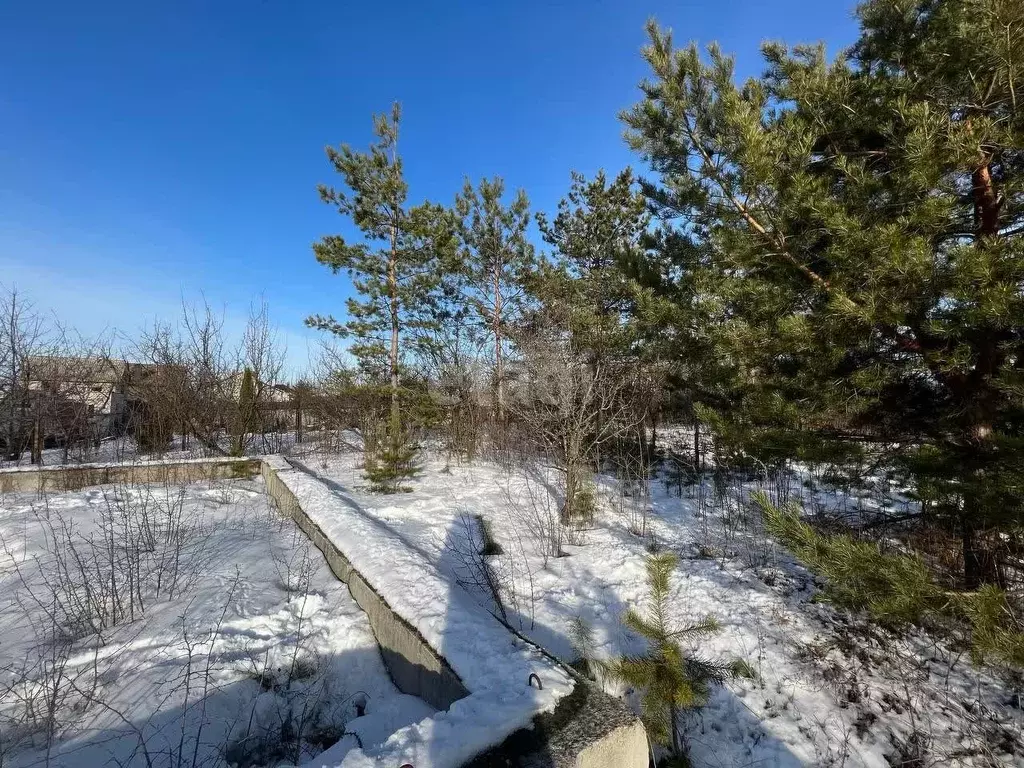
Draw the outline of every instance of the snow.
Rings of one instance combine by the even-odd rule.
[[[130,466],[135,467],[158,466],[170,464],[230,464],[249,460],[257,457],[249,456],[238,457],[224,456],[198,457],[191,456],[168,458],[138,458],[129,462],[123,461],[90,461],[66,465],[52,464],[32,465],[19,464],[4,466],[0,469],[1,473],[24,472],[37,472],[58,469],[64,466],[70,466],[76,469],[103,469]]]
[[[312,759],[323,746],[307,740],[274,746],[287,720],[309,724],[309,733],[329,743],[345,732],[358,734],[367,746],[434,712],[419,699],[399,693],[390,681],[366,617],[305,537],[271,508],[259,479],[174,486],[106,486],[44,496],[9,493],[0,500],[0,560],[0,759],[4,766],[52,765],[73,768],[121,764],[167,766],[223,765],[226,756],[237,757],[260,744],[277,751],[275,759]],[[180,562],[195,565],[178,594],[148,600],[143,615],[104,630],[99,636],[81,636],[69,647],[62,670],[64,700],[50,748],[46,744],[44,725],[25,716],[25,695],[41,686],[17,683],[26,667],[44,689],[58,653],[41,605],[33,602],[17,571],[37,594],[45,594],[40,572],[54,562],[47,523],[70,526],[79,542],[99,529],[101,518],[125,498],[147,503],[151,515],[178,508],[190,531]],[[250,753],[249,764],[262,761]]]
[[[253,683],[250,659],[262,653],[269,666],[280,665],[278,646],[305,625],[341,682],[330,700],[344,702],[361,688],[369,693],[366,715],[338,714],[348,734],[321,753],[300,755],[309,765],[353,768],[410,763],[418,768],[451,767],[553,705],[573,684],[531,645],[520,641],[489,616],[490,596],[460,585],[463,565],[455,551],[466,542],[465,515],[482,515],[505,552],[491,559],[500,574],[508,619],[523,635],[565,661],[574,659],[569,624],[579,616],[593,628],[597,656],[609,658],[644,649],[644,643],[621,626],[622,613],[646,599],[644,559],[650,549],[673,550],[681,559],[672,581],[671,619],[678,627],[711,613],[723,629],[694,650],[716,659],[744,658],[759,672],[755,680],[731,681],[715,691],[707,707],[686,717],[685,733],[694,767],[760,766],[1021,765],[1024,728],[1018,682],[991,668],[974,666],[957,643],[918,632],[897,636],[819,603],[816,580],[766,537],[743,503],[758,480],[735,480],[719,504],[706,503],[715,493],[711,480],[689,488],[653,481],[646,535],[635,535],[636,518],[621,507],[614,478],[598,477],[600,503],[593,523],[576,544],[562,544],[566,557],[547,557],[526,511],[530,495],[557,487],[557,473],[542,466],[506,468],[483,460],[460,465],[429,453],[411,493],[384,496],[368,493],[356,453],[336,455],[311,443],[291,449],[315,476],[268,456],[309,513],[375,589],[447,659],[472,693],[445,712],[434,712],[421,701],[399,695],[387,680],[364,616],[317,556],[315,587],[302,605],[275,585],[266,538],[278,549],[294,540],[290,523],[266,522],[260,483],[241,481],[189,489],[188,503],[203,509],[217,566],[185,597],[148,609],[144,621],[108,631],[100,654],[110,659],[101,686],[113,709],[129,712],[164,760],[173,750],[187,710],[194,730],[198,698],[185,708],[171,681],[182,666],[181,616],[202,640],[218,622],[239,565],[241,576],[214,644],[217,661],[200,753],[214,765],[217,751],[237,735],[240,718],[271,716],[281,708],[280,696]],[[796,466],[788,489],[809,511],[838,510],[853,519],[904,514],[913,503],[892,478],[879,471],[870,494],[831,486],[815,468]],[[51,762],[76,767],[121,760],[137,746],[130,728],[110,712],[91,707],[70,733],[63,733]],[[23,495],[0,502],[0,530],[17,558],[42,551],[39,539],[30,534],[40,508],[34,496]],[[0,646],[4,659],[29,658],[37,643],[13,603],[0,610]],[[50,511],[95,517],[104,489],[50,496]],[[0,755],[13,766],[45,761],[43,749]],[[0,570],[0,595],[11,596],[15,577],[5,568]],[[606,690],[636,705],[636,693],[606,682]],[[542,675],[544,691],[526,685],[530,671]],[[82,669],[95,647],[79,653]],[[661,438],[687,438],[664,430]]]
[[[427,643],[448,662],[471,694],[432,718],[409,726],[393,734],[379,749],[350,750],[339,763],[343,768],[410,763],[420,768],[454,768],[528,724],[537,713],[553,710],[559,699],[572,691],[574,682],[567,672],[532,645],[513,635],[430,560],[429,556],[362,509],[342,487],[326,483],[305,470],[281,470],[278,475],[297,498],[303,510],[395,612],[415,628]],[[342,744],[319,757],[315,764],[324,764],[341,757]],[[536,675],[542,684],[539,689],[530,685],[530,675]]]
[[[405,568],[423,569],[427,560],[451,583],[459,579],[460,562],[452,556],[452,543],[464,535],[460,518],[468,513],[485,516],[505,553],[499,557],[510,621],[527,636],[567,662],[575,657],[569,638],[571,620],[580,616],[593,628],[598,656],[608,658],[644,649],[644,642],[623,628],[621,620],[627,607],[643,605],[647,592],[644,562],[649,546],[678,552],[681,561],[672,581],[672,618],[678,627],[710,614],[721,621],[722,631],[702,643],[698,652],[716,659],[747,659],[758,673],[757,680],[731,681],[715,691],[709,704],[686,721],[686,734],[693,766],[886,766],[907,760],[915,745],[926,745],[926,765],[1008,765],[1020,760],[1024,720],[1012,685],[994,670],[972,666],[962,650],[922,633],[899,638],[814,600],[818,590],[813,578],[758,530],[736,498],[722,510],[701,514],[700,494],[711,494],[710,486],[685,488],[681,498],[653,481],[647,536],[633,535],[627,515],[617,511],[614,479],[599,477],[601,504],[581,546],[564,545],[566,557],[544,557],[522,513],[528,478],[520,466],[509,470],[482,460],[458,466],[437,455],[428,457],[410,493],[384,496],[369,493],[359,472],[360,455],[318,457],[314,469],[340,486],[355,513],[347,514],[331,536],[349,536],[353,544],[378,536],[384,524],[405,546],[408,559],[390,569],[391,542],[379,550],[368,544],[360,569],[376,567],[386,586],[405,580]],[[823,504],[843,502],[851,511],[882,510],[905,503],[895,492],[887,500],[846,497],[835,489],[803,487],[808,477],[797,473],[792,486]],[[410,587],[408,611],[433,632],[446,626],[429,605],[432,591],[453,588],[438,584],[419,594]],[[607,690],[635,702],[636,694],[607,683]],[[487,595],[474,594],[481,607],[491,607]],[[737,491],[745,497],[757,484],[748,484]],[[435,642],[449,642],[449,635],[435,634]],[[344,527],[359,522],[349,534]]]
[[[109,466],[130,463],[156,463],[216,459],[232,460],[227,455],[231,449],[233,437],[222,431],[217,438],[217,451],[211,450],[194,438],[188,440],[186,449],[181,449],[181,436],[175,436],[169,441],[167,450],[159,454],[141,452],[132,436],[106,437],[97,445],[87,442],[78,443],[68,448],[67,452],[61,447],[44,449],[41,454],[41,467],[46,468],[65,465]],[[292,432],[277,432],[250,436],[245,452],[248,457],[278,453],[291,449],[296,441],[296,433]],[[0,469],[37,469],[30,463],[31,457],[30,452],[25,451],[15,460],[0,459]]]

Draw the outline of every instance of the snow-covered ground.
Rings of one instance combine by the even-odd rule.
[[[337,748],[382,742],[395,730],[434,714],[424,701],[398,693],[388,677],[366,617],[301,533],[271,509],[259,479],[176,486],[106,486],[47,496],[8,493],[0,502],[0,766],[56,765],[83,768],[108,765],[205,766],[299,763],[341,739]],[[86,592],[80,572],[96,575]],[[99,587],[116,581],[116,590]]]
[[[700,653],[719,659],[745,658],[757,671],[757,679],[731,682],[715,692],[709,705],[688,720],[686,733],[694,766],[775,766],[1000,765],[1021,764],[1022,715],[1014,687],[991,670],[974,668],[963,651],[924,635],[898,638],[814,601],[817,590],[812,578],[773,544],[736,499],[709,505],[710,485],[684,487],[680,497],[653,481],[646,531],[640,536],[636,508],[626,510],[611,478],[599,478],[599,510],[578,544],[562,544],[566,557],[549,557],[542,540],[543,516],[555,509],[544,502],[555,478],[544,468],[506,470],[483,461],[457,466],[437,457],[428,458],[410,493],[385,496],[369,494],[360,475],[358,454],[305,457],[308,468],[339,484],[366,511],[385,524],[452,579],[474,587],[464,559],[472,529],[465,515],[482,515],[505,552],[494,559],[510,623],[566,661],[574,658],[570,626],[578,616],[593,629],[597,656],[610,657],[643,649],[643,642],[624,629],[620,620],[627,607],[642,605],[646,595],[644,557],[654,548],[678,552],[681,562],[673,581],[672,618],[680,627],[709,614],[721,621],[722,631],[701,644]],[[480,604],[496,610],[485,589],[477,592]]]
[[[473,591],[480,580],[467,570],[466,557],[475,528],[466,515],[482,515],[505,552],[493,558],[509,623],[563,659],[572,660],[571,625],[579,617],[593,629],[597,656],[610,657],[643,649],[643,643],[621,626],[622,613],[646,599],[644,556],[655,547],[679,553],[681,563],[673,580],[673,618],[680,626],[711,613],[724,629],[703,643],[699,652],[718,659],[744,658],[758,671],[757,679],[731,682],[714,692],[710,704],[687,720],[687,737],[694,766],[1023,765],[1020,681],[972,665],[963,649],[924,634],[897,637],[815,601],[815,580],[770,541],[741,500],[757,483],[734,480],[716,492],[711,480],[691,487],[660,479],[651,483],[649,515],[643,522],[635,501],[623,500],[613,479],[600,476],[598,512],[577,543],[562,541],[563,557],[553,557],[544,541],[545,517],[557,513],[557,476],[541,466],[505,468],[483,461],[460,465],[429,456],[410,494],[370,495],[357,467],[362,457],[319,448],[315,442],[290,448],[309,469],[338,484],[371,517],[390,527],[410,548]],[[146,635],[165,639],[140,643],[134,636],[138,622],[114,631],[102,652],[114,684],[101,677],[102,691],[116,703],[108,709],[89,707],[76,736],[63,735],[59,749],[105,750],[101,764],[113,754],[104,732],[119,733],[116,749],[132,750],[138,736],[115,713],[140,701],[147,734],[159,731],[164,755],[177,749],[183,709],[194,713],[199,702],[194,689],[185,708],[171,674],[145,671],[164,680],[144,696],[145,685],[123,686],[124,669],[150,670],[170,654],[182,665],[180,616],[196,614],[194,634],[207,644],[197,646],[197,680],[202,679],[211,628],[215,627],[238,563],[250,587],[251,614],[228,607],[224,620],[243,623],[244,631],[216,632],[219,684],[208,699],[206,720],[200,752],[213,764],[225,745],[238,742],[239,715],[263,710],[251,705],[260,687],[230,659],[243,659],[251,669],[251,647],[266,654],[275,630],[248,628],[247,620],[286,623],[307,615],[282,590],[266,586],[273,558],[234,528],[242,495],[263,501],[257,485],[231,485],[239,503],[221,504],[222,489],[195,490],[205,515],[223,515],[224,540],[208,592],[147,608],[144,624],[158,622]],[[904,513],[909,502],[890,478],[880,473],[871,492],[845,491],[822,481],[820,474],[799,467],[783,488],[812,511],[831,510],[857,517]],[[420,701],[407,713],[403,696],[358,684],[371,693],[367,717],[348,721],[349,731],[384,719],[363,741],[376,741],[425,715]],[[306,603],[321,594],[332,609],[319,620],[301,619],[305,628],[343,619],[351,606],[350,626],[365,621],[316,556],[323,579]],[[10,634],[23,621],[13,608],[0,615],[3,658],[32,659],[37,643],[30,634]],[[5,499],[0,517],[4,537],[24,536],[31,498]],[[355,630],[335,628],[322,632],[327,654]],[[337,765],[357,740],[347,736],[324,756]],[[15,764],[45,760],[40,748],[22,753]],[[481,607],[497,610],[485,589],[475,590]],[[82,507],[96,491],[64,495]],[[12,594],[13,576],[4,568],[3,596]],[[144,458],[125,451],[92,459]],[[94,666],[95,651],[81,656],[79,668]],[[376,675],[384,675],[377,656],[371,654]],[[273,710],[282,710],[273,684]],[[363,622],[363,639],[373,643]],[[334,658],[353,655],[342,648]]]
[[[47,467],[65,464],[100,463],[125,463],[143,460],[167,460],[198,459],[227,454],[231,448],[232,440],[230,435],[222,433],[218,440],[219,452],[210,450],[194,438],[189,439],[183,449],[180,436],[176,436],[168,443],[167,450],[159,454],[141,452],[134,438],[128,436],[103,438],[97,446],[90,443],[79,443],[69,448],[67,452],[59,447],[44,449],[41,454],[42,466]],[[247,455],[262,455],[278,453],[290,450],[297,440],[294,431],[251,436],[246,447]],[[31,452],[25,451],[16,459],[0,459],[0,468],[31,467]],[[317,433],[310,433],[310,439],[317,437]]]
[[[268,457],[279,478],[296,497],[304,513],[343,554],[363,579],[452,667],[468,694],[453,702],[447,710],[392,734],[385,744],[343,754],[339,748],[329,753],[341,768],[411,765],[421,768],[457,768],[516,731],[530,726],[535,715],[554,710],[559,700],[573,691],[575,685],[570,673],[533,644],[514,636],[428,556],[365,510],[334,483],[326,482],[303,468],[293,469],[279,457]]]

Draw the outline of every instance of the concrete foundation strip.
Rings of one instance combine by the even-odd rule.
[[[124,482],[147,483],[177,483],[262,475],[268,494],[281,513],[291,518],[323,554],[334,574],[347,585],[358,605],[366,612],[388,671],[399,691],[420,697],[439,710],[447,710],[453,703],[471,694],[445,658],[412,626],[400,617],[305,512],[293,492],[278,474],[297,470],[280,455],[258,458],[139,462],[127,464],[92,464],[0,470],[0,492],[70,491],[93,485]],[[646,732],[636,715],[619,700],[605,694],[563,664],[562,668],[576,680],[576,690],[559,701],[553,712],[537,715],[531,727],[511,734],[503,743],[470,760],[465,766],[518,765],[536,768],[645,768],[650,760]],[[539,676],[531,672],[528,686],[542,689]],[[536,645],[519,633],[507,627],[521,641]],[[561,664],[548,652],[538,649],[553,663]]]

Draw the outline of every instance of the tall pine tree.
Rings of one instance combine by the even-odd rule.
[[[366,153],[353,150],[348,144],[326,150],[330,162],[343,179],[347,190],[320,184],[320,199],[351,219],[361,233],[363,241],[353,243],[338,235],[327,235],[313,245],[316,259],[334,272],[346,271],[358,293],[347,301],[348,318],[342,322],[331,316],[314,315],[307,319],[306,324],[353,340],[351,351],[365,371],[386,376],[390,410],[381,459],[390,490],[412,467],[407,432],[402,423],[401,364],[408,336],[428,331],[436,324],[435,301],[440,276],[439,263],[450,258],[456,244],[453,218],[449,210],[429,202],[413,207],[407,207],[408,188],[398,150],[400,107],[395,103],[390,114],[374,116],[375,142]]]
[[[830,63],[821,47],[765,45],[766,73],[737,86],[732,61],[712,45],[705,61],[696,47],[674,49],[671,34],[652,24],[645,54],[654,78],[642,84],[643,100],[625,115],[630,141],[660,177],[646,189],[653,203],[700,246],[703,256],[686,276],[710,309],[704,331],[712,336],[719,355],[735,365],[735,400],[718,412],[723,425],[741,428],[754,444],[812,448],[836,437],[864,437],[900,445],[899,453],[930,505],[962,540],[964,583],[971,589],[992,573],[980,543],[986,530],[1024,520],[1024,115],[1018,104],[1024,73],[1015,63],[1015,48],[1024,35],[1024,4],[998,0],[872,0],[859,6],[862,33],[856,46]]]
[[[524,296],[524,281],[535,264],[534,248],[525,237],[530,218],[529,199],[521,189],[507,206],[502,202],[506,186],[501,178],[483,179],[475,189],[467,179],[462,193],[457,197],[456,210],[462,219],[461,232],[465,267],[472,292],[470,298],[478,324],[490,337],[493,348],[493,388],[495,415],[500,423],[505,420],[505,363],[508,341],[508,326],[521,307]]]
[[[541,212],[537,218],[544,240],[554,248],[555,262],[536,282],[538,295],[546,305],[564,316],[575,347],[585,352],[591,365],[597,367],[618,357],[630,347],[635,329],[628,321],[627,313],[632,297],[632,287],[621,268],[621,262],[635,260],[643,250],[643,241],[649,221],[644,197],[637,191],[631,170],[626,169],[609,182],[602,170],[591,181],[574,171],[569,193],[559,204],[555,217],[550,220]]]

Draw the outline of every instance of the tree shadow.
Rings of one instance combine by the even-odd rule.
[[[432,555],[387,524],[366,512],[341,484],[313,472],[296,460],[293,465],[323,482],[342,503],[381,536],[407,548],[411,557],[397,556],[407,578],[421,578],[423,583],[437,583],[439,593],[429,598],[429,604],[444,607],[437,615],[429,615],[422,592],[418,595],[420,620],[429,624],[433,643],[427,644],[418,631],[392,611],[377,617],[375,628],[382,655],[396,687],[446,708],[419,722],[417,729],[398,738],[406,744],[399,752],[411,765],[427,764],[459,766],[492,746],[498,732],[508,727],[510,717],[515,718],[511,725],[529,725],[521,720],[523,711],[536,711],[542,695],[528,680],[507,680],[500,677],[501,666],[490,664],[488,648],[500,655],[506,641],[514,645],[525,642],[512,635],[460,583],[459,568],[450,547],[441,547],[441,554]],[[472,691],[458,698],[452,695],[458,687],[460,695],[466,692],[445,659],[452,653],[474,670],[474,679],[486,681],[485,689]],[[456,517],[448,524],[444,538],[452,547],[468,551],[472,546],[469,532]],[[473,630],[488,626],[493,621],[493,630],[474,637]],[[542,757],[544,745],[533,745],[534,760]],[[387,594],[378,596],[387,603]]]
[[[514,765],[555,766],[562,757],[549,746],[565,723],[566,713],[581,705],[582,688],[575,698],[570,697],[558,717],[536,717],[528,730],[519,729],[497,746],[487,747],[495,736],[474,731],[472,717],[463,717],[489,701],[486,691],[470,692],[470,696],[454,701],[447,711],[437,712],[418,735],[424,742],[416,746],[416,753],[432,763],[450,764],[456,755],[468,757],[479,746],[483,751],[469,762],[469,766]],[[465,553],[472,554],[479,541],[459,516],[453,519],[445,529],[444,544],[438,553],[428,553],[401,536],[393,527],[360,509],[341,484],[321,478],[345,503],[384,535],[403,541],[441,576],[443,595],[438,595],[438,604],[444,606],[444,613],[435,619],[440,639],[439,655],[445,657],[452,642],[466,646],[464,611],[476,611],[498,622],[502,617],[484,578],[466,578]],[[597,575],[583,560],[572,557],[574,587],[585,584],[585,595],[576,607],[570,605],[548,607],[548,618],[521,632],[531,641],[566,663],[575,658],[567,629],[572,619],[580,615],[606,637],[615,637],[614,648],[643,650],[638,638],[629,638],[620,621],[628,605],[614,581]],[[802,764],[783,742],[769,732],[731,689],[717,689],[703,719],[693,718],[686,731],[693,744],[713,743],[720,732],[723,744],[730,744],[729,755],[748,748],[751,759],[769,756],[765,765],[789,766]],[[608,526],[619,548],[643,558],[642,540],[613,523]],[[505,605],[504,619],[509,628],[509,643],[523,642],[514,634],[530,624],[524,613]],[[501,696],[514,696],[524,681],[503,681]],[[695,750],[693,755],[712,760],[714,749]],[[522,695],[537,696],[531,688],[523,688]],[[728,763],[704,762],[708,765],[723,765]],[[571,547],[577,553],[584,548]]]
[[[495,581],[496,574],[489,569],[488,559],[483,553],[486,542],[477,520],[471,515],[457,515],[448,525],[435,567],[447,584],[448,593],[444,602],[448,610],[444,620],[447,629],[452,623],[459,625],[464,619],[455,612],[471,612],[494,622],[502,638],[506,632],[509,645],[522,647],[527,641],[514,633],[509,621],[510,617],[500,598],[501,584]],[[549,744],[553,726],[550,717],[541,715],[515,729],[499,743],[495,745],[493,733],[475,732],[470,721],[462,726],[471,733],[464,732],[459,736],[474,742],[473,747],[456,765],[475,768],[494,766],[534,766],[538,768],[554,767],[557,762]],[[532,675],[526,680],[500,680],[500,690],[471,691],[469,696],[453,703],[449,711],[498,706],[519,696],[523,707],[534,711],[539,704],[541,691],[532,684],[535,676],[537,686],[541,686],[541,677]],[[450,764],[451,756],[443,738],[436,738],[429,751],[430,764]],[[446,631],[438,654],[445,657],[450,637],[464,646],[474,641],[457,632],[450,634]],[[448,713],[439,713],[438,719],[442,720]],[[486,650],[480,659],[486,664]]]
[[[527,628],[523,633],[566,663],[574,662],[578,657],[569,628],[574,619],[579,618],[592,629],[601,646],[617,649],[619,653],[642,653],[646,649],[645,640],[628,632],[621,620],[635,597],[622,595],[622,583],[610,572],[597,572],[589,565],[585,556],[588,544],[566,547],[570,557],[556,561],[569,571],[559,578],[571,582],[569,589],[573,599],[563,603],[549,600],[534,626]],[[741,695],[745,692],[722,686],[715,689],[712,698],[703,714],[688,717],[682,726],[693,746],[692,755],[694,765],[738,765],[755,763],[759,765],[795,766],[804,764],[743,702]],[[645,557],[646,538],[631,531],[619,520],[603,516],[597,526],[612,540],[605,545],[639,560]],[[636,691],[626,691],[621,697],[639,714],[639,697]],[[513,623],[524,617],[509,610],[509,620]],[[719,760],[716,753],[729,755]]]
[[[12,765],[40,764],[70,768],[89,766],[145,766],[149,768],[194,768],[232,763],[244,767],[287,761],[297,764],[336,744],[332,751],[381,742],[422,713],[399,694],[375,697],[363,690],[367,674],[384,674],[379,654],[373,648],[359,648],[321,658],[322,667],[298,666],[293,670],[260,669],[226,684],[193,678],[187,700],[183,679],[174,679],[167,668],[159,670],[163,682],[146,681],[146,669],[123,673],[117,684],[130,688],[146,685],[161,685],[162,700],[177,702],[145,714],[137,712],[146,703],[124,704],[124,711],[96,700],[77,718],[92,714],[92,726],[59,739],[46,754],[37,749],[6,754]]]

